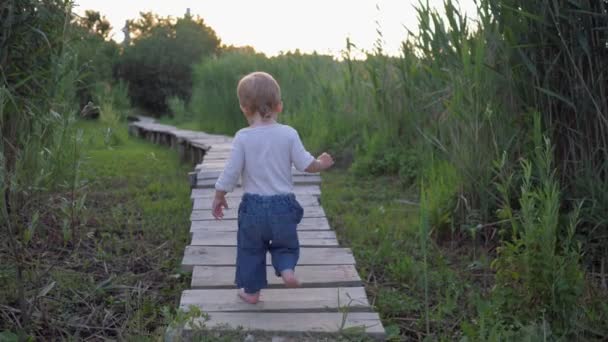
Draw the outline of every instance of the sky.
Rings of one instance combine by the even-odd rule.
[[[380,28],[385,53],[398,54],[401,43],[407,35],[406,27],[414,31],[418,25],[414,6],[419,0],[260,0],[256,1],[244,0],[201,0],[197,1],[173,0],[120,1],[116,0],[76,0],[76,12],[81,14],[88,9],[94,9],[106,16],[113,26],[113,40],[122,41],[123,35],[121,31],[126,19],[138,18],[140,12],[151,11],[163,16],[183,16],[187,8],[195,15],[201,16],[207,25],[214,29],[223,44],[239,46],[248,45],[270,56],[289,51],[314,52],[338,56],[345,47],[347,36],[360,49],[369,51],[373,49],[374,43],[378,38],[377,29]],[[474,0],[460,0],[461,8],[471,16],[475,13]],[[440,8],[444,0],[428,0],[431,5]]]

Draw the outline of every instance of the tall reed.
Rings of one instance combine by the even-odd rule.
[[[43,273],[37,266],[37,260],[43,257],[44,248],[33,248],[52,233],[46,225],[54,220],[61,222],[65,240],[75,241],[77,230],[76,210],[84,202],[78,197],[80,155],[78,137],[73,125],[77,111],[76,86],[79,74],[75,55],[71,53],[67,46],[71,8],[70,3],[57,0],[40,2],[36,1],[8,1],[0,2],[0,20],[3,24],[0,33],[0,141],[0,226],[2,230],[2,249],[8,251],[8,265],[13,265],[17,289],[17,303],[9,303],[19,308],[19,331],[21,340],[28,334],[38,297],[32,295],[33,290],[40,290],[38,273]],[[52,191],[62,195],[53,197]],[[55,248],[51,244],[45,248]]]

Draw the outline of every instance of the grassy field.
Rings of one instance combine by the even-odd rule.
[[[34,281],[26,289],[29,295],[42,291],[39,296],[33,296],[38,302],[32,315],[31,325],[38,338],[52,340],[67,338],[118,339],[122,340],[145,339],[156,340],[163,334],[166,324],[172,320],[182,290],[188,287],[189,275],[180,273],[179,268],[184,246],[189,242],[190,190],[186,175],[192,166],[181,164],[175,151],[126,137],[126,125],[114,127],[114,131],[97,122],[80,122],[76,125],[83,130],[84,154],[82,169],[83,185],[78,191],[86,193],[84,209],[80,215],[79,238],[75,244],[62,243],[60,230],[50,222],[45,240],[36,241],[28,260],[32,270],[49,270],[44,274],[26,274]],[[0,289],[0,323],[0,331],[14,328],[18,323],[12,320],[11,309],[17,307],[13,270],[9,263],[2,262]]]

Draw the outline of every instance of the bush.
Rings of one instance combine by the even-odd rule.
[[[142,17],[137,21],[131,21],[130,26],[131,30],[135,36],[131,45],[125,48],[124,52],[117,65],[117,76],[129,83],[129,95],[134,104],[142,107],[158,115],[164,114],[168,110],[167,103],[168,99],[175,96],[185,99],[190,99],[192,84],[192,65],[217,53],[220,42],[213,30],[205,24],[201,18],[188,16],[175,20],[170,17],[164,18],[148,13],[142,13]]]
[[[507,190],[513,177],[504,178],[499,188],[503,196],[503,206],[500,212],[500,217],[508,221],[508,234],[503,246],[499,247],[497,257],[492,264],[496,271],[496,284],[492,293],[492,298],[501,321],[521,323],[536,321],[541,317],[548,322],[554,332],[560,335],[573,333],[576,329],[581,312],[576,309],[580,303],[584,287],[584,275],[581,265],[581,250],[575,238],[575,234],[579,221],[580,205],[576,206],[574,211],[567,215],[562,212],[559,186],[555,176],[550,141],[546,139],[543,146],[538,138],[536,152],[532,163],[526,160],[521,161],[521,187],[518,210],[511,205],[511,196]],[[541,127],[537,127],[539,135]]]

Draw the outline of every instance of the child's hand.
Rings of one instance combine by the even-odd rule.
[[[213,215],[215,219],[222,219],[224,215],[223,210],[224,208],[228,209],[227,200],[226,202],[225,196],[225,192],[221,192],[217,191],[212,206],[212,215]]]
[[[324,170],[325,170],[331,167],[334,163],[334,161],[330,154],[324,152],[316,159],[319,161],[321,169]]]
[[[312,173],[316,173],[327,169],[333,165],[334,163],[333,158],[329,154],[324,152],[308,166],[305,170],[307,172]]]

